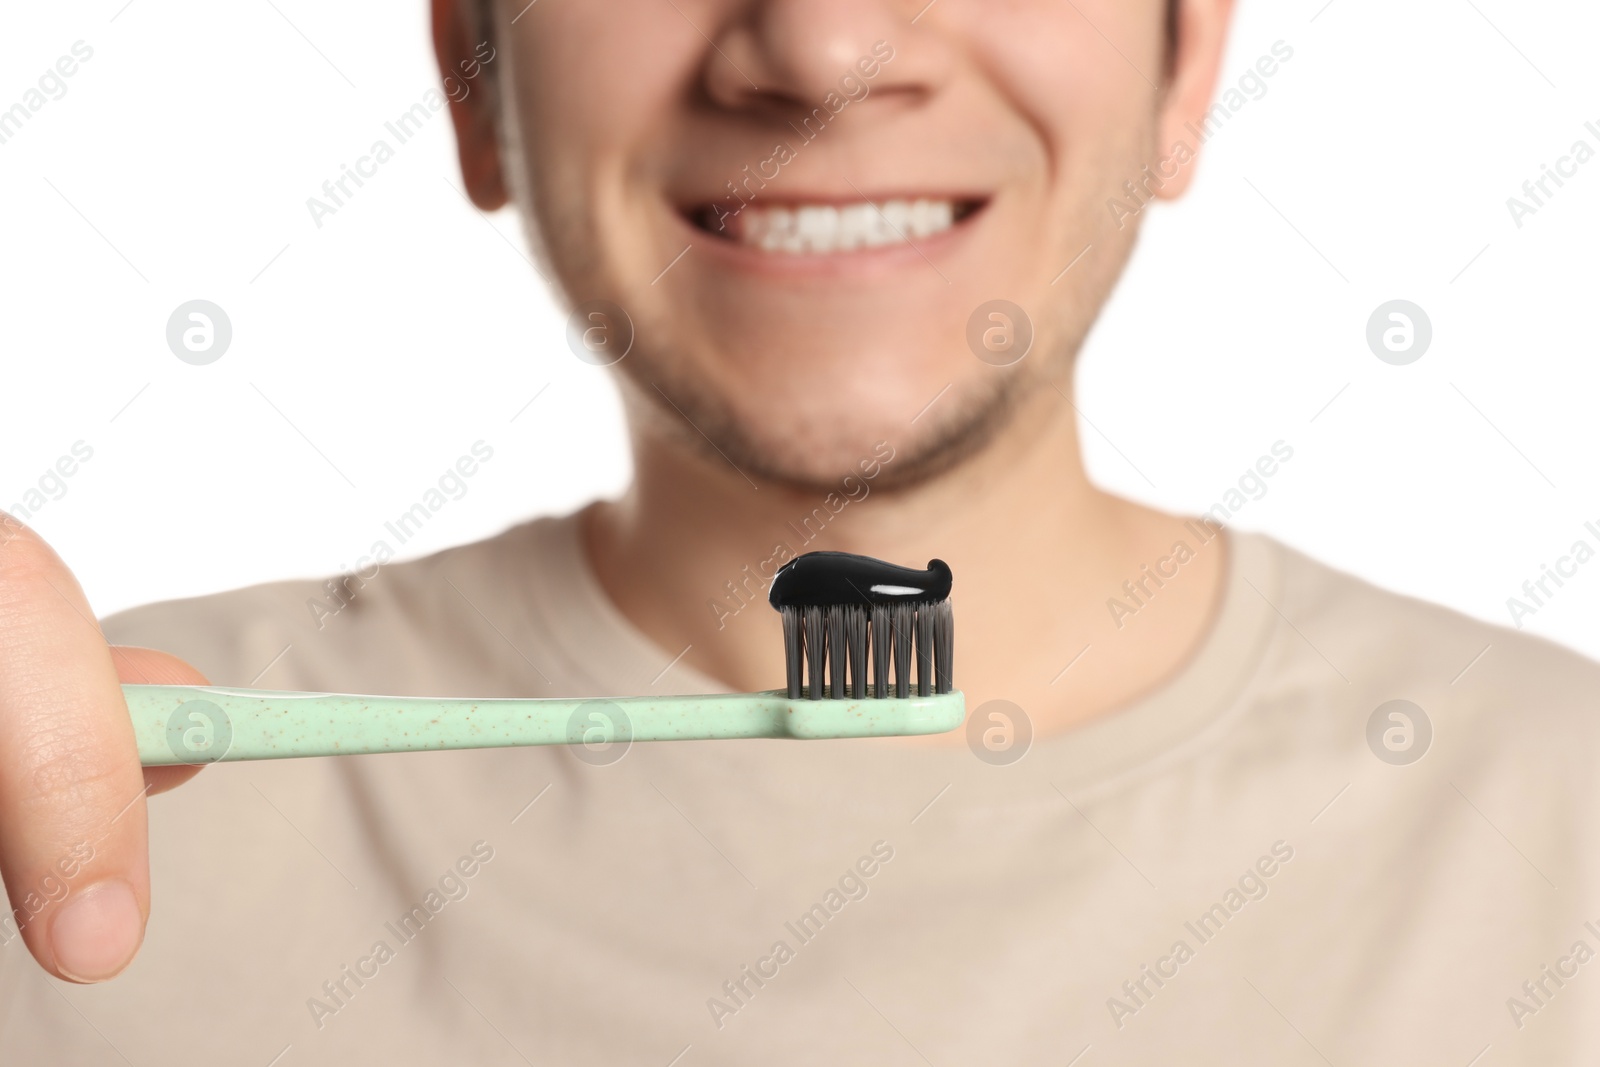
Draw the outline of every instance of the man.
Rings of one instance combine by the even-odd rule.
[[[618,363],[637,475],[622,499],[347,581],[286,583],[126,612],[97,633],[70,573],[31,532],[9,522],[0,561],[0,863],[15,913],[0,960],[0,1048],[16,1063],[1353,1063],[1590,1062],[1598,1053],[1594,858],[1595,666],[1571,653],[1373,589],[1260,537],[1114,499],[1085,478],[1070,399],[1072,360],[1129,254],[1138,224],[1105,201],[1181,194],[1218,75],[1232,0],[1033,3],[746,0],[475,5],[435,0],[435,39],[446,76],[487,54],[495,88],[452,103],[467,188],[485,210],[513,201],[569,302],[585,357]],[[766,689],[783,678],[777,618],[761,604],[764,580],[789,555],[822,547],[953,566],[966,731],[920,740],[644,744],[315,760],[216,768],[158,807],[150,829],[118,680],[388,693],[562,696]],[[1281,442],[1245,475],[1260,480],[1294,457]],[[193,775],[148,770],[152,794]]]

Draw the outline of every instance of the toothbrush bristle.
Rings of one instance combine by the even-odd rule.
[[[787,689],[790,699],[863,699],[951,693],[953,689],[953,611],[948,598],[952,579],[948,566],[936,559],[923,571],[895,566],[867,557],[835,552],[815,552],[793,559],[776,574],[769,598],[783,619]]]

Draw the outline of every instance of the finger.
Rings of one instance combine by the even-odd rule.
[[[159,685],[209,685],[207,679],[196,669],[176,656],[156,650],[134,646],[111,646],[110,650],[120,681],[124,683]],[[205,765],[190,766],[146,767],[143,772],[147,796],[155,795],[177,787],[197,775]]]
[[[35,533],[0,514],[0,871],[12,905],[0,928],[6,941],[20,935],[36,959],[50,972],[75,981],[98,981],[120,973],[138,950],[150,907],[143,773],[112,656],[81,590],[66,566]]]
[[[156,650],[134,646],[111,646],[110,650],[120,681],[124,683],[159,685],[208,685],[206,678],[196,669],[176,656]],[[148,767],[143,770],[147,796],[155,795],[177,787],[197,775],[205,765],[189,766]]]

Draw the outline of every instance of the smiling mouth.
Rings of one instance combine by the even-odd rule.
[[[893,198],[861,202],[747,204],[736,214],[724,213],[714,206],[691,207],[683,214],[692,225],[712,236],[773,255],[826,255],[855,252],[898,245],[906,245],[944,233],[964,223],[987,204],[983,198],[957,197],[929,197],[925,198]]]

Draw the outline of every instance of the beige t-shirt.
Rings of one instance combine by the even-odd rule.
[[[892,740],[638,743],[609,765],[559,747],[224,764],[151,804],[154,908],[143,953],[123,978],[79,988],[43,977],[17,937],[0,947],[0,1064],[25,1065],[591,1064],[690,1067],[707,1064],[1438,1064],[1595,1063],[1600,1045],[1600,881],[1596,875],[1597,666],[1570,651],[1369,587],[1258,535],[1232,535],[1225,599],[1215,629],[1175,680],[1135,706],[1033,745],[1011,765],[986,763],[965,746],[906,745]],[[110,639],[172,650],[220,684],[378,693],[595,696],[719,690],[634,629],[602,595],[568,518],[535,521],[478,544],[387,567],[319,631],[307,606],[320,583],[289,582],[134,610],[106,622]],[[1417,712],[1368,727],[1375,709],[1393,699],[1414,702]]]

